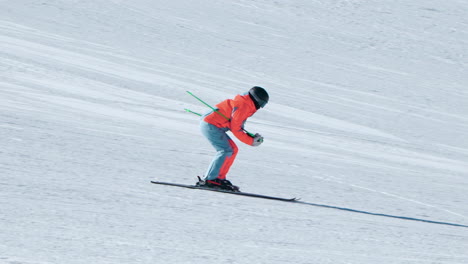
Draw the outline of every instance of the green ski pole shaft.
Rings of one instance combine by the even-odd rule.
[[[194,112],[189,109],[184,109],[185,111],[199,116],[202,116],[202,114],[195,112]]]
[[[216,109],[211,106],[205,102],[201,99],[199,98],[189,91],[185,91],[189,94],[208,107],[218,114],[220,115],[228,121],[230,121],[230,118],[227,117]],[[242,129],[245,133],[252,137],[255,137],[255,135],[251,133],[244,129]],[[188,112],[201,116],[201,114],[197,113],[194,112],[188,109],[184,109]]]
[[[222,116],[223,117],[228,121],[230,121],[230,119],[221,113],[216,109],[211,106],[199,98],[189,91],[185,91],[189,94],[207,106],[215,112]]]

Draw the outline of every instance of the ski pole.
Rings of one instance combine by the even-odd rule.
[[[194,112],[189,109],[184,109],[185,111],[199,116],[202,116],[202,114],[195,112]]]
[[[185,91],[189,94],[207,106],[215,112],[222,116],[223,117],[228,121],[230,121],[230,119],[223,114],[219,112],[219,111],[208,104],[199,98],[189,91]]]
[[[230,118],[227,117],[216,109],[211,106],[198,97],[194,95],[194,94],[189,91],[185,91],[189,94],[208,107],[220,115],[228,121],[230,121]],[[254,136],[256,135],[249,132],[243,128],[241,129],[247,134],[252,137],[256,137]],[[202,116],[201,115],[201,114],[196,113],[188,109],[184,109],[188,112]]]

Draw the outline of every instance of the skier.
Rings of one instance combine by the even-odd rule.
[[[243,95],[238,95],[233,99],[227,99],[216,105],[216,109],[202,116],[200,127],[202,133],[217,151],[217,153],[210,164],[203,180],[199,177],[198,186],[224,189],[232,191],[239,191],[238,187],[233,185],[229,180],[226,180],[226,176],[238,152],[238,148],[232,139],[225,133],[230,130],[240,141],[248,145],[254,146],[258,146],[263,143],[263,137],[257,133],[254,135],[248,134],[243,127],[247,119],[251,116],[258,110],[266,105],[269,100],[269,96],[265,89],[256,85]]]

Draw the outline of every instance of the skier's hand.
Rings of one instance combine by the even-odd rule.
[[[260,134],[256,133],[254,136],[254,138],[252,146],[258,146],[262,144],[264,139]]]

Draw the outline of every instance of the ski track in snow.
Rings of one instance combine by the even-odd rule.
[[[28,0],[0,2],[0,263],[309,263],[467,263],[468,161],[467,49],[468,39],[465,1],[416,1],[347,1],[277,2],[258,0],[242,0],[231,3],[206,1],[127,1],[117,0],[41,2]],[[190,90],[212,105],[256,85],[266,86],[272,101],[248,121],[245,129],[265,135],[265,144],[253,149],[235,140],[241,149],[229,176],[243,191],[284,197],[297,196],[312,207],[192,191],[156,188],[147,182],[154,179],[191,184],[203,173],[215,152],[198,131],[198,117],[184,112],[184,107],[202,113],[209,110],[184,92]]]

